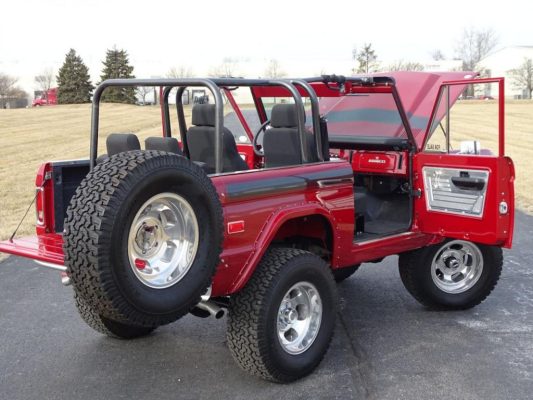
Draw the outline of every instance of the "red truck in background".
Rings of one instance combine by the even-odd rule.
[[[36,91],[35,93],[35,97],[32,103],[32,107],[36,107],[48,105],[57,105],[57,88],[51,88],[46,91]]]

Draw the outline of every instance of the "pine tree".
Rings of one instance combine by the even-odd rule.
[[[58,86],[58,104],[74,104],[91,102],[91,94],[94,87],[91,83],[87,67],[76,53],[75,49],[71,49],[66,55],[64,63],[60,69],[56,78]]]
[[[101,76],[101,80],[120,78],[136,78],[132,73],[134,68],[130,66],[127,52],[123,50],[114,49],[108,49],[106,53],[106,58],[103,62],[104,68]],[[102,96],[102,101],[109,102],[134,104],[136,101],[135,88],[131,87],[124,88],[116,87],[110,87],[105,90]]]

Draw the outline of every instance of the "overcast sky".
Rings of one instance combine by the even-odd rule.
[[[224,57],[240,58],[240,74],[247,76],[260,76],[268,59],[276,58],[288,75],[314,75],[324,71],[332,73],[349,73],[352,48],[371,41],[381,61],[429,59],[431,50],[440,49],[449,58],[453,58],[455,45],[465,27],[493,28],[499,36],[499,47],[514,45],[533,45],[533,0],[508,0],[495,6],[488,1],[434,1],[428,0],[366,1],[342,1],[338,0],[316,1],[275,0],[259,1],[213,1],[63,0],[2,0],[0,7],[2,18],[0,26],[0,72],[18,76],[25,90],[33,92],[33,77],[45,68],[59,69],[69,48],[74,48],[89,67],[94,81],[98,79],[106,49],[115,46],[128,50],[137,77],[163,76],[172,66],[190,65],[197,76],[204,75]]]

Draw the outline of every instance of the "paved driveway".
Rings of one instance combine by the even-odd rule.
[[[71,289],[62,287],[57,274],[37,267],[33,262],[12,256],[0,265],[0,399],[203,399],[364,399],[531,399],[533,395],[533,274],[530,265],[533,259],[533,217],[518,213],[514,250],[506,252],[504,273],[495,291],[484,303],[472,310],[461,312],[430,312],[421,307],[407,294],[400,281],[396,266],[397,257],[391,257],[378,264],[365,264],[357,274],[340,285],[341,303],[338,326],[330,351],[316,372],[307,378],[290,385],[273,384],[256,379],[241,371],[232,360],[225,344],[225,321],[203,320],[188,316],[171,325],[160,328],[150,337],[132,341],[118,341],[101,336],[84,325],[74,308]]]

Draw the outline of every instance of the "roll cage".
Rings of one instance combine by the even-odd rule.
[[[292,97],[296,106],[300,141],[301,157],[304,163],[311,159],[308,148],[305,144],[305,114],[302,96],[310,99],[313,128],[316,146],[315,150],[319,161],[324,161],[320,128],[319,97],[338,97],[353,93],[387,93],[392,95],[408,138],[408,147],[416,152],[416,144],[404,109],[393,78],[389,77],[347,77],[332,75],[302,79],[278,79],[274,80],[231,78],[189,79],[112,79],[102,82],[95,90],[92,101],[90,154],[90,169],[94,168],[98,154],[99,119],[101,95],[108,87],[160,87],[160,92],[163,136],[170,137],[171,131],[169,96],[172,89],[178,88],[176,95],[176,108],[181,139],[185,154],[188,154],[186,135],[187,127],[183,109],[182,94],[187,87],[205,87],[212,93],[215,103],[215,174],[222,173],[222,161],[223,147],[222,134],[224,123],[222,90],[223,89],[241,121],[243,117],[230,92],[238,87],[250,87],[261,123],[267,122],[267,115],[260,97]]]

